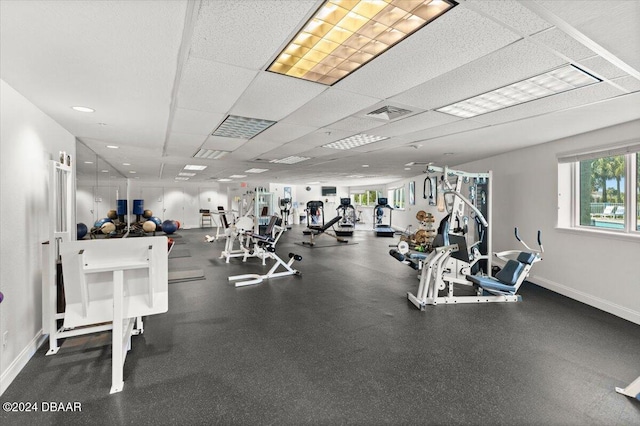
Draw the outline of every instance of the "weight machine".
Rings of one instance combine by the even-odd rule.
[[[238,287],[252,285],[261,283],[264,279],[275,278],[290,275],[300,275],[302,274],[291,266],[296,261],[301,261],[302,257],[293,253],[289,253],[289,260],[287,263],[279,257],[276,252],[276,245],[280,237],[284,231],[282,220],[276,216],[272,216],[268,225],[266,234],[262,235],[249,232],[247,234],[252,243],[252,248],[247,248],[243,262],[250,255],[261,258],[263,266],[267,258],[273,259],[275,262],[271,269],[265,275],[255,274],[246,274],[228,277],[228,281],[239,281],[234,285]],[[280,267],[284,268],[284,271],[276,272]]]

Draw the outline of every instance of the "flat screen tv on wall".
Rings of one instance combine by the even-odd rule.
[[[321,189],[322,196],[335,196],[337,193],[336,187],[329,187],[323,186]]]

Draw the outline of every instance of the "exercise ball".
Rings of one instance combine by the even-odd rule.
[[[159,218],[152,216],[148,218],[148,221],[150,221],[154,223],[158,226],[160,226],[162,222]]]
[[[3,293],[1,291],[0,293],[0,303],[3,301],[4,297]]]
[[[153,216],[153,212],[151,210],[147,209],[145,209],[142,215],[143,217],[148,219],[152,217]]]
[[[83,223],[78,223],[77,226],[77,238],[78,240],[83,239],[86,235],[88,231],[88,230],[87,226]]]
[[[103,224],[108,223],[112,223],[112,220],[108,218],[104,218],[95,222],[94,225],[95,228],[101,228]]]
[[[115,231],[116,229],[116,227],[114,223],[110,222],[105,222],[100,228],[101,232],[104,234],[109,234]]]
[[[161,228],[162,226],[162,231],[166,233],[167,234],[172,234],[179,228],[174,220],[166,220],[162,223]]]
[[[145,232],[152,232],[156,231],[157,226],[155,222],[148,220],[143,223],[142,227]]]
[[[117,211],[112,209],[113,210],[109,210],[107,214],[107,218],[112,219],[117,219],[118,217]]]

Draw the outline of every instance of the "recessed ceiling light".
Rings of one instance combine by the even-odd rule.
[[[229,115],[218,127],[212,134],[212,136],[246,139],[250,139],[276,123],[275,121],[253,118]]]
[[[252,169],[246,170],[245,169],[245,173],[262,173],[268,171],[268,169],[250,168]]]
[[[192,156],[195,158],[201,158],[212,159],[216,160],[221,158],[225,156],[231,152],[229,151],[214,150],[206,149],[200,149],[197,153]]]
[[[362,167],[366,168],[370,166],[366,164],[364,164],[363,163]]]
[[[406,163],[405,166],[411,166],[415,165],[415,162],[408,162],[410,163]]]
[[[118,149],[119,147],[120,146],[110,145],[105,146],[110,149]]]
[[[361,133],[356,135],[341,139],[337,141],[323,145],[321,147],[337,149],[346,150],[354,148],[379,141],[384,140],[390,137],[371,135]]]
[[[282,159],[272,160],[269,162],[273,163],[290,164],[294,164],[300,162],[305,161],[310,159],[310,157],[309,157],[290,156]]]
[[[229,178],[244,178],[248,176],[246,175],[233,175],[229,176]]]
[[[502,109],[582,87],[602,81],[572,65],[568,65],[549,72],[535,76],[465,100],[436,109],[436,111],[464,118],[468,118]]]
[[[348,178],[364,178],[364,175],[347,175],[349,176],[345,176]]]
[[[84,164],[93,164],[93,162],[91,161],[84,161]]]
[[[411,170],[411,168],[407,167],[403,169],[407,171]]]
[[[129,163],[122,163],[123,166],[128,166],[132,164]]]
[[[101,170],[101,172],[106,173],[110,172],[108,171],[110,170]]]
[[[189,177],[175,177],[174,180],[180,181],[184,181],[189,180]]]
[[[177,175],[179,176],[183,176],[190,177],[196,176],[196,173],[191,173],[181,172]]]
[[[76,111],[80,112],[91,113],[95,112],[95,110],[91,108],[83,106],[72,106],[71,108]]]
[[[327,0],[294,37],[269,67],[268,71],[329,85],[332,85],[449,10],[457,4],[454,0],[424,0],[402,1],[375,0],[345,1]]]
[[[183,168],[186,170],[192,170],[201,171],[206,169],[207,167],[208,166],[196,165],[187,165]]]
[[[134,171],[129,171],[130,174],[135,174],[138,172]]]
[[[232,181],[232,179],[224,178],[219,178],[221,179],[217,179],[217,181],[222,182],[228,182]]]

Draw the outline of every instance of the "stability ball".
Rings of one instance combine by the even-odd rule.
[[[104,234],[109,234],[115,231],[116,229],[116,227],[114,223],[110,222],[105,222],[100,228],[101,232]]]
[[[165,220],[162,224],[162,231],[166,233],[167,234],[172,234],[179,228],[174,220]]]
[[[87,226],[83,223],[78,223],[77,226],[77,239],[79,240],[83,239],[86,235],[88,231],[88,230]]]
[[[158,226],[160,226],[162,222],[160,219],[154,216],[152,216],[148,218],[148,221],[150,221],[154,223]]]
[[[112,220],[108,218],[104,218],[95,222],[94,225],[95,228],[101,228],[103,224],[108,223],[112,223]]]
[[[151,218],[153,216],[153,212],[151,210],[147,209],[143,212],[142,216],[147,219]]]
[[[142,227],[145,232],[155,232],[157,227],[156,223],[150,220],[148,220],[143,223]]]

